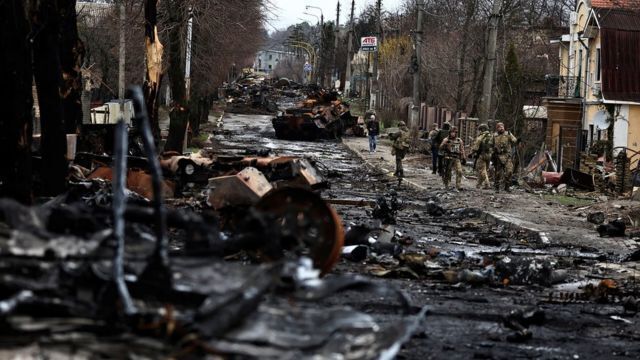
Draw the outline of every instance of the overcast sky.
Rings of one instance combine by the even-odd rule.
[[[270,0],[277,7],[271,17],[273,18],[266,27],[270,33],[276,29],[285,29],[291,25],[305,21],[314,24],[319,21],[316,17],[304,14],[305,11],[320,17],[320,11],[317,9],[304,10],[306,5],[315,6],[321,8],[324,15],[325,21],[335,21],[337,0]],[[340,0],[341,9],[340,12],[340,24],[344,24],[348,20],[351,4],[351,0]],[[396,10],[404,0],[382,0],[382,6],[383,10]],[[356,0],[355,17],[368,5],[374,4],[376,0]]]

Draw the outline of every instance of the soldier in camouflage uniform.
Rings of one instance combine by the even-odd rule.
[[[400,179],[404,177],[402,162],[402,160],[405,156],[409,148],[409,130],[403,120],[398,123],[399,130],[398,132],[390,134],[390,138],[394,141],[392,147],[392,155],[395,155],[396,159],[396,170],[394,175]]]
[[[481,189],[479,188],[489,189],[490,187],[488,172],[491,160],[493,141],[493,135],[490,133],[486,124],[481,124],[477,129],[481,132],[476,138],[472,147],[472,155],[475,159],[475,168],[477,175],[477,181],[476,188]]]
[[[503,123],[500,122],[496,124],[496,132],[493,136],[493,144],[492,148],[493,156],[493,160],[495,171],[495,179],[494,186],[497,192],[499,192],[501,187],[501,182],[505,191],[509,192],[513,174],[512,149],[517,142],[516,137],[506,130]]]
[[[462,190],[461,182],[462,178],[462,161],[465,157],[464,146],[463,140],[458,137],[457,132],[457,127],[453,126],[449,131],[448,137],[443,140],[440,146],[440,150],[444,158],[444,168],[443,181],[446,189],[449,189],[449,185],[451,181],[452,174],[451,173],[454,168],[456,172],[456,190],[458,191]]]

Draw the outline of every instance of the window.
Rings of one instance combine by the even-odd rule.
[[[269,56],[269,60],[272,60],[273,56],[271,53]]]
[[[596,81],[601,81],[601,50],[602,49],[598,48],[596,50]]]
[[[272,64],[268,65],[268,69],[271,70],[272,69],[272,65],[270,65]]]

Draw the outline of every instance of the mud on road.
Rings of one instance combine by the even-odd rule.
[[[636,259],[624,259],[616,252],[609,253],[590,246],[580,246],[579,238],[572,244],[557,245],[546,243],[529,232],[504,223],[487,220],[481,204],[467,208],[463,196],[453,196],[438,190],[421,191],[405,185],[367,165],[341,143],[328,141],[316,142],[286,141],[276,139],[268,116],[226,114],[221,128],[213,134],[214,145],[224,152],[243,154],[253,150],[268,149],[276,155],[295,155],[311,157],[330,179],[331,187],[321,193],[323,198],[374,202],[381,196],[390,202],[394,191],[402,207],[395,216],[396,225],[383,225],[372,216],[373,207],[334,205],[347,228],[361,226],[374,231],[364,236],[390,244],[381,250],[371,245],[367,258],[360,261],[341,260],[334,272],[362,274],[396,286],[408,294],[416,308],[428,305],[429,311],[422,327],[400,352],[399,358],[412,359],[504,359],[523,358],[568,359],[640,358],[640,331],[637,299],[640,294]],[[394,304],[383,297],[348,292],[323,301],[323,305],[348,305],[392,322],[400,317]]]

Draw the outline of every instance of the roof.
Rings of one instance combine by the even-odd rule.
[[[635,8],[636,9],[640,9],[640,0],[591,0],[591,8],[616,8],[631,9]]]
[[[613,29],[627,31],[640,31],[640,10],[636,11],[623,9],[601,8],[593,8],[599,25],[601,29]]]

